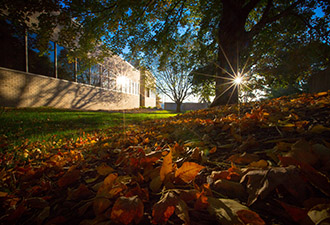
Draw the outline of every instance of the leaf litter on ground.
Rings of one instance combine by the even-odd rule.
[[[108,132],[96,133],[72,140],[63,140],[59,143],[45,145],[42,141],[16,146],[15,151],[2,151],[0,158],[0,193],[1,207],[0,220],[1,224],[78,224],[86,225],[97,224],[258,224],[327,224],[330,220],[330,91],[315,94],[304,94],[297,96],[289,96],[258,102],[245,103],[189,112],[171,118],[148,121],[138,125],[129,125],[124,132],[117,133],[115,128]]]

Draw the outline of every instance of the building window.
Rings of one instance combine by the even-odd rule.
[[[146,97],[150,97],[150,88],[146,88]]]

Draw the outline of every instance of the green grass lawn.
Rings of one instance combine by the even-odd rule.
[[[111,127],[119,127],[118,132],[126,126],[130,124],[138,123],[145,120],[165,118],[177,115],[176,113],[170,111],[162,110],[124,111],[119,112],[85,111],[67,110],[42,107],[40,108],[23,108],[19,109],[15,108],[6,108],[0,111],[0,140],[5,138],[10,142],[12,146],[19,145],[26,141],[30,142],[54,139],[75,137],[81,135],[83,132],[88,133],[95,131],[99,131]]]

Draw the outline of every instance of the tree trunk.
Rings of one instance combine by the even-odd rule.
[[[181,112],[181,108],[182,102],[176,102],[176,112],[179,113]]]
[[[216,95],[214,100],[211,105],[211,107],[221,105],[236,103],[238,102],[238,89],[236,85],[234,85],[234,78],[239,71],[239,63],[240,51],[247,47],[249,42],[247,33],[245,29],[246,14],[242,13],[242,5],[230,5],[227,1],[223,1],[223,15],[220,22],[219,26],[218,41],[219,47],[218,54],[216,86]]]

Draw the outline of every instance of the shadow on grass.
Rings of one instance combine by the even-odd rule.
[[[119,112],[115,113],[103,112],[97,112],[81,111],[46,108],[26,108],[20,109],[10,108],[1,112],[0,117],[0,136],[6,136],[9,142],[17,146],[27,139],[30,141],[35,141],[50,140],[55,134],[58,138],[63,137],[69,138],[81,135],[83,132],[88,133],[113,127],[118,127],[117,132],[121,132],[123,127],[129,124],[135,124],[145,120],[163,118],[177,115],[167,111],[157,111],[145,113],[141,113]]]

